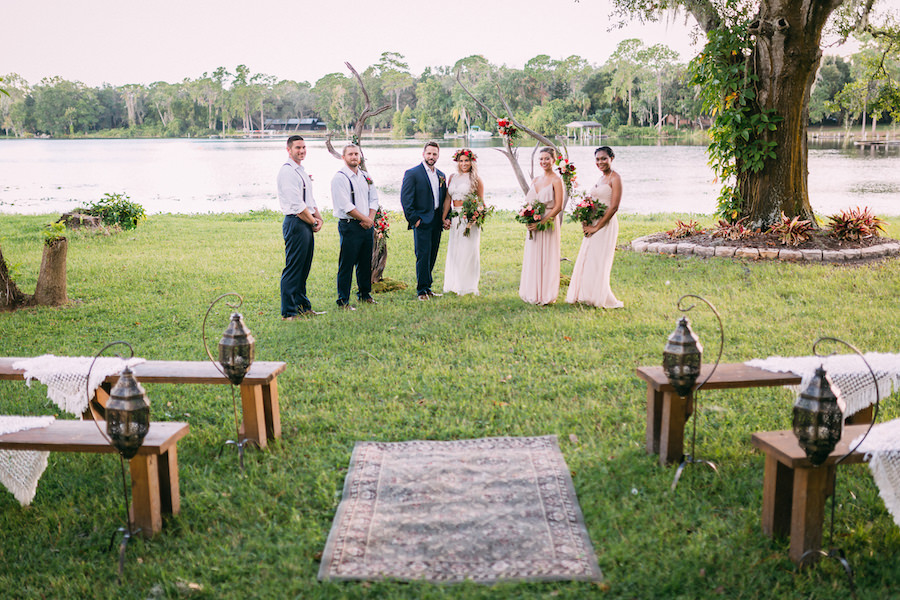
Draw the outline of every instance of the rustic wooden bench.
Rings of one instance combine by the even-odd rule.
[[[815,553],[803,558],[806,552],[819,550],[822,542],[826,498],[834,493],[835,462],[849,451],[851,443],[868,429],[868,425],[845,425],[840,442],[822,465],[815,467],[810,463],[791,430],[759,432],[753,434],[751,440],[753,445],[765,454],[765,464],[763,488],[762,527],[765,534],[771,536],[790,536],[789,556],[796,564],[810,564],[819,558]],[[863,453],[854,452],[840,463],[853,465],[864,461]]]
[[[658,453],[660,464],[665,465],[679,462],[684,454],[684,433],[685,425],[693,410],[693,395],[683,398],[676,393],[669,382],[661,366],[644,366],[636,369],[637,376],[647,382],[647,412],[646,449],[649,454]],[[702,390],[727,389],[796,385],[801,382],[801,377],[793,373],[776,373],[738,363],[719,364],[711,379],[703,385]],[[702,365],[698,383],[703,383],[712,368],[712,365]]]
[[[176,443],[190,431],[188,423],[172,422],[152,422],[142,445],[137,454],[129,462],[132,485],[132,500],[131,511],[134,524],[141,529],[144,536],[149,537],[159,532],[162,527],[162,513],[175,514],[180,513],[180,495]],[[0,435],[0,450],[29,450],[61,452],[117,453],[116,449],[106,440],[92,421],[57,420],[46,427],[36,428]]]
[[[268,440],[281,438],[281,429],[277,382],[277,376],[286,369],[286,363],[258,361],[252,364],[240,387],[242,411],[242,435],[265,449]],[[228,385],[229,381],[210,361],[173,361],[149,360],[132,368],[135,377],[142,383],[193,384],[211,384]],[[13,357],[0,357],[0,379],[11,380],[24,380],[24,372],[12,367],[14,363],[26,359]],[[95,399],[101,406],[105,406],[109,391],[118,379],[118,374],[106,378]],[[90,417],[89,411],[85,416]]]

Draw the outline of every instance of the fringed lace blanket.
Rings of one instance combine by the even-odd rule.
[[[812,378],[817,367],[823,366],[837,395],[846,403],[843,408],[845,416],[849,416],[875,403],[876,397],[872,376],[862,359],[856,354],[846,354],[826,357],[807,356],[799,357],[785,357],[777,356],[744,362],[746,365],[763,369],[772,372],[792,372],[803,377],[800,386],[785,386],[796,392],[804,388]],[[879,396],[884,399],[896,390],[900,390],[900,354],[882,353],[865,353],[865,358],[871,366],[877,379]]]
[[[859,447],[858,451],[868,455],[869,465],[875,481],[879,489],[879,493],[896,524],[900,527],[900,418],[891,421],[874,425],[868,435]],[[856,446],[860,438],[851,443],[851,448]]]
[[[93,394],[107,376],[120,373],[126,365],[130,367],[146,361],[142,358],[123,359],[116,357],[99,357],[91,368],[94,357],[60,357],[48,354],[13,363],[13,368],[23,370],[26,384],[30,386],[32,380],[36,379],[47,386],[48,397],[62,410],[77,415],[84,413]],[[90,383],[86,380],[90,369]]]
[[[30,504],[36,492],[38,482],[47,465],[49,452],[39,451],[0,450],[0,481],[14,496],[23,506]],[[0,435],[35,428],[46,427],[56,419],[52,416],[33,417],[13,416],[0,416]]]

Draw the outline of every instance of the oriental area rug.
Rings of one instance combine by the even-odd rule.
[[[453,441],[416,441],[393,443],[359,442],[355,445],[341,500],[324,551],[318,577],[322,580],[374,580],[378,579],[423,580],[448,583],[469,580],[477,582],[571,580],[600,581],[602,577],[565,462],[555,436],[519,438],[493,438]]]

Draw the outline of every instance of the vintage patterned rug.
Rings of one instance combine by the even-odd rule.
[[[602,577],[565,462],[554,436],[522,438],[493,438],[444,442],[416,441],[393,443],[359,442],[355,445],[341,501],[323,554],[319,580],[393,579],[450,582],[469,580],[486,583],[502,580],[578,580],[601,581]]]

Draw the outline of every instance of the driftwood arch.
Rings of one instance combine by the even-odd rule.
[[[368,172],[365,162],[365,156],[362,147],[361,139],[365,124],[368,118],[376,116],[391,108],[391,104],[386,104],[375,110],[371,109],[371,100],[361,77],[355,69],[349,62],[345,62],[345,66],[349,69],[354,76],[365,99],[365,103],[363,111],[356,120],[352,139],[353,143],[360,147],[361,161],[360,168]],[[326,133],[326,147],[330,154],[339,160],[342,160],[342,155],[333,147],[332,142],[333,132]]]

